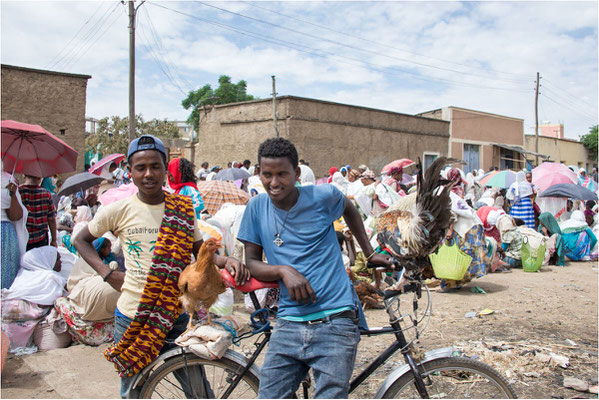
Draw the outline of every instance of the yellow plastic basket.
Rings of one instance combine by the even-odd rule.
[[[437,253],[430,254],[429,257],[436,277],[440,279],[461,280],[464,276],[472,261],[472,257],[461,251],[455,242],[450,246],[444,243],[438,250]]]

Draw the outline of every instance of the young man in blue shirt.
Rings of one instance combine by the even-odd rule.
[[[333,224],[342,215],[370,262],[392,266],[388,257],[374,252],[368,240],[358,211],[340,191],[331,185],[296,187],[295,183],[300,175],[297,151],[292,143],[283,138],[271,138],[261,144],[258,153],[260,179],[267,193],[251,198],[245,211],[238,237],[245,245],[247,267],[255,278],[265,281],[280,281],[280,295],[278,316],[261,371],[259,398],[291,398],[306,373],[312,368],[315,380],[315,398],[347,398],[360,335],[357,323],[357,309],[359,305],[344,267]],[[263,262],[263,251],[268,262]]]

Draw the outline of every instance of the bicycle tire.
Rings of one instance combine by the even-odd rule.
[[[506,379],[490,366],[478,361],[462,357],[448,357],[427,361],[420,365],[423,371],[423,379],[430,398],[446,398],[450,399],[479,398],[517,398],[516,393]],[[421,398],[415,387],[413,372],[409,370],[394,381],[384,393],[381,398]]]
[[[140,392],[140,398],[221,398],[233,379],[240,373],[244,366],[235,361],[225,357],[215,360],[204,359],[192,354],[174,356],[168,359],[154,371],[150,375],[144,383]],[[229,397],[238,399],[257,398],[259,379],[249,369]],[[200,383],[202,379],[196,367],[201,367],[210,385],[209,393],[206,393],[205,387]],[[181,379],[189,383],[189,375],[195,375],[192,384],[185,391]]]

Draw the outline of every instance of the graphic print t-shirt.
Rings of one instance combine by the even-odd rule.
[[[126,273],[120,296],[117,305],[119,312],[130,318],[134,318],[145,284],[152,261],[155,245],[164,214],[165,204],[149,205],[142,202],[138,199],[137,194],[110,204],[101,208],[93,219],[87,226],[92,236],[99,237],[108,231],[112,231],[119,239],[121,243],[125,260]],[[194,242],[203,239],[195,219],[194,228]]]

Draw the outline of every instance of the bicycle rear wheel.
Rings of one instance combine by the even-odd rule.
[[[428,361],[421,365],[423,372],[423,379],[430,398],[458,399],[471,398],[517,398],[516,394],[505,378],[491,367],[481,362],[462,357],[448,357]],[[391,384],[382,397],[387,398],[421,398],[415,387],[413,371],[408,371]]]
[[[173,357],[167,360],[150,375],[141,389],[140,398],[160,398],[164,399],[199,398],[222,398],[231,383],[243,369],[242,365],[235,361],[224,357],[217,360],[207,360],[191,354],[186,354]],[[247,371],[237,386],[228,397],[238,399],[257,398],[259,380],[251,371]]]

